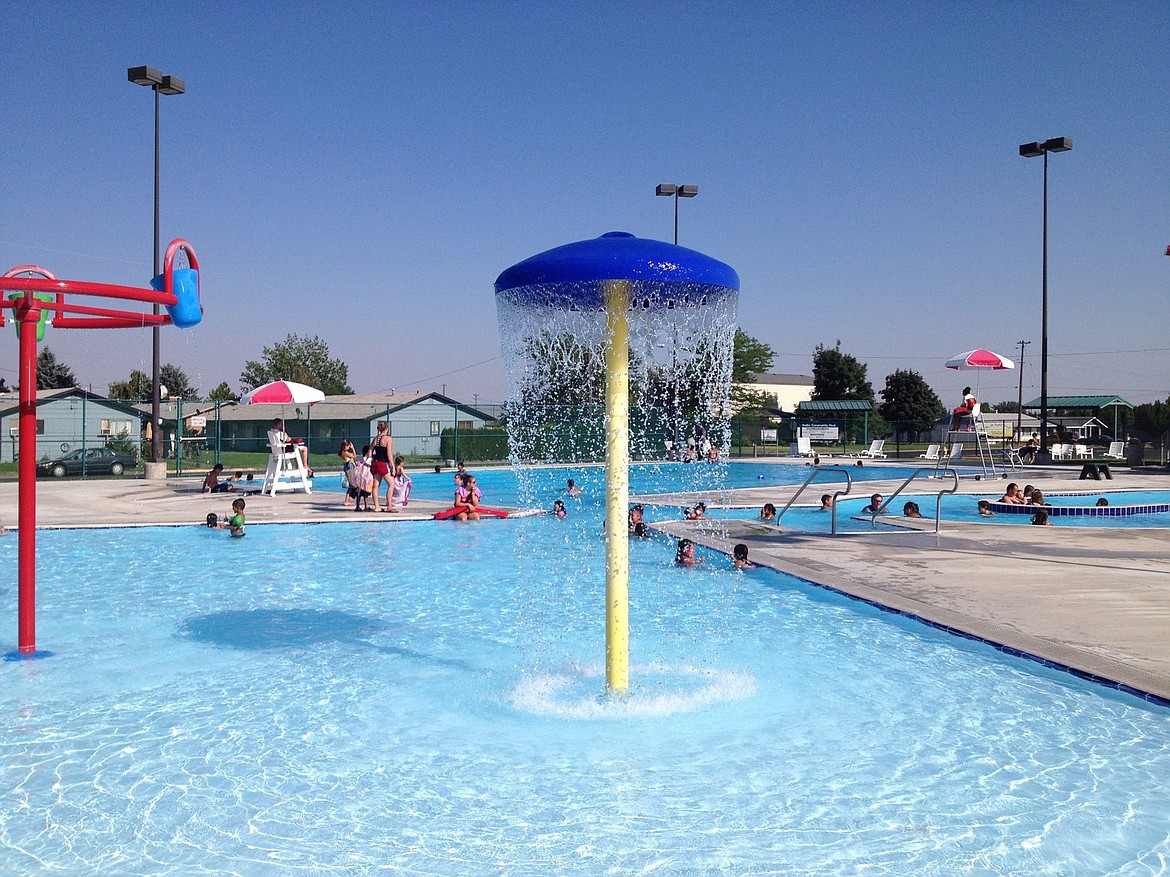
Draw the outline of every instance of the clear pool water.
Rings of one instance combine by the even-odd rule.
[[[812,467],[788,464],[735,462],[728,464],[713,465],[702,463],[634,464],[630,471],[632,494],[647,495],[686,491],[691,492],[800,484],[812,473]],[[584,491],[581,502],[600,506],[604,504],[604,467],[596,465],[536,469],[519,478],[509,469],[476,470],[477,485],[485,492],[485,503],[494,502],[503,505],[528,503],[548,507],[557,493],[571,477]],[[453,493],[453,474],[447,471],[440,473],[413,473],[413,496],[431,499],[449,499]],[[916,467],[864,466],[848,470],[854,482],[904,478]],[[809,488],[809,494],[829,492],[844,486],[844,477],[839,481],[819,481]],[[330,490],[339,490],[339,479],[317,479]]]
[[[717,553],[695,570],[675,568],[668,539],[638,541],[631,547],[633,692],[621,700],[601,696],[603,565],[599,512],[590,495],[561,522],[550,517],[470,523],[251,526],[244,541],[200,528],[44,532],[40,537],[38,641],[53,658],[1,663],[0,874],[120,874],[725,875],[1150,875],[1170,870],[1170,712],[764,570],[737,572]],[[15,614],[15,539],[0,539],[3,603]],[[551,501],[566,476],[556,469],[526,489]]]

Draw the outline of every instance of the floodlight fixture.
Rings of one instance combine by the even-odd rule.
[[[698,194],[698,186],[694,184],[685,184],[677,185],[664,183],[656,186],[656,196],[673,196],[674,200],[674,243],[678,245],[678,201],[680,197],[693,198]]]

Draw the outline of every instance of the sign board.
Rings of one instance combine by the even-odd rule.
[[[778,429],[766,429],[761,429],[761,441],[766,443],[769,442],[778,442]]]
[[[839,426],[835,424],[821,423],[811,423],[803,426],[800,430],[801,435],[808,438],[813,441],[822,441],[837,442],[840,438],[840,433]]]
[[[190,427],[195,428],[206,428],[207,420],[206,416],[197,415],[190,418],[189,423]]]

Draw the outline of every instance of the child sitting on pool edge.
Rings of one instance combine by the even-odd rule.
[[[224,466],[220,463],[216,463],[206,476],[203,483],[202,492],[207,493],[230,492],[234,490],[233,485],[227,481],[223,482],[219,482],[219,475],[224,471]]]

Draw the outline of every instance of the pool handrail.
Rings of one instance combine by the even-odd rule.
[[[840,466],[826,466],[815,468],[778,513],[776,517],[776,524],[780,525],[783,515],[795,502],[801,495],[807,486],[814,482],[821,473],[844,473],[847,487],[842,491],[837,491],[833,494],[831,512],[831,533],[836,535],[836,517],[837,499],[850,493],[852,485],[852,478],[849,468]]]
[[[959,476],[957,470],[947,466],[940,473],[932,467],[920,467],[915,469],[895,490],[883,503],[879,509],[871,514],[871,524],[876,528],[876,516],[885,513],[893,501],[900,495],[903,490],[923,472],[929,473],[928,477],[933,478],[941,477],[948,473],[953,477],[953,485],[948,489],[940,490],[936,496],[936,512],[934,530],[935,534],[939,534],[941,515],[941,499],[943,495],[956,493],[959,486]]]

